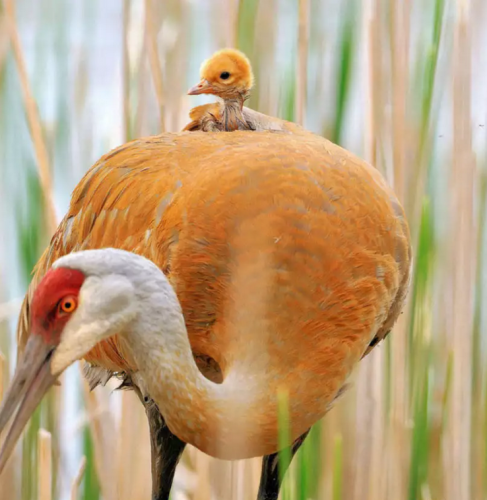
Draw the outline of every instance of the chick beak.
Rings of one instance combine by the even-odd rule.
[[[214,92],[214,89],[212,85],[206,79],[202,79],[199,83],[192,87],[188,90],[188,95],[210,94]]]
[[[17,412],[0,451],[0,475],[3,470],[28,420],[48,390],[56,381],[57,377],[51,373],[51,358],[55,347],[47,343],[41,335],[31,334],[25,349],[24,355],[17,368],[14,376],[0,407],[0,435],[17,408]]]

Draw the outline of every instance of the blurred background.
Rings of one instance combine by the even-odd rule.
[[[246,52],[253,65],[257,82],[248,106],[262,112],[298,122],[372,162],[393,185],[406,210],[412,234],[415,263],[408,305],[389,339],[362,362],[346,395],[313,431],[286,481],[284,499],[363,500],[487,500],[487,277],[486,270],[487,4],[484,0],[124,0],[3,0],[0,6],[0,246],[0,395],[15,367],[17,314],[33,267],[68,206],[71,192],[86,170],[105,152],[133,138],[181,129],[187,123],[190,107],[213,100],[209,97],[188,97],[185,91],[199,80],[199,64],[219,48],[234,46]],[[77,366],[72,366],[36,412],[6,473],[0,479],[1,500],[68,499],[145,500],[150,498],[150,457],[147,424],[142,407],[132,393],[113,392],[114,385],[88,393]],[[220,462],[188,448],[176,476],[172,499],[255,499],[261,461]]]

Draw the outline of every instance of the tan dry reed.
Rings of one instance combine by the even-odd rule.
[[[52,500],[52,442],[51,433],[43,429],[40,429],[38,435],[38,500]]]
[[[307,101],[306,97],[307,93],[307,84],[309,44],[309,25],[310,7],[309,0],[299,0],[298,29],[298,62],[296,76],[296,122],[302,125],[305,125],[305,118]]]
[[[145,0],[145,26],[147,41],[147,51],[150,70],[157,100],[159,115],[160,133],[165,132],[164,92],[163,85],[163,74],[158,52],[156,35],[153,23],[153,16],[154,14],[151,0]]]
[[[46,220],[48,233],[53,234],[57,226],[57,222],[52,193],[52,184],[49,158],[45,141],[43,134],[41,121],[36,102],[33,96],[27,72],[25,60],[20,38],[17,27],[15,17],[15,4],[14,0],[4,0],[4,6],[7,26],[10,37],[11,48],[16,64],[19,76],[26,115],[34,147],[39,177],[43,193],[46,213]]]
[[[472,195],[476,195],[477,173],[475,156],[472,147],[471,102],[471,45],[470,22],[467,2],[460,0],[457,4],[457,20],[455,28],[453,67],[453,117],[455,125],[453,132],[453,151],[451,181],[451,196],[449,200],[450,233],[448,242],[449,252],[450,276],[448,294],[452,314],[447,325],[448,344],[453,358],[453,382],[445,437],[443,442],[445,462],[447,469],[456,473],[445,474],[445,500],[471,500],[471,445],[472,441],[471,426],[472,390],[471,372],[472,350],[472,336],[467,333],[472,331],[474,302],[473,285],[475,281],[477,232]]]
[[[70,500],[78,500],[79,493],[80,487],[82,481],[86,466],[86,458],[87,457],[83,456],[80,462],[77,473],[75,477],[72,482],[71,489],[71,493]]]

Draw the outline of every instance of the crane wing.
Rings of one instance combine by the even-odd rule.
[[[114,247],[128,250],[143,254],[147,246],[147,230],[150,224],[160,216],[180,185],[185,173],[183,168],[166,156],[164,162],[153,158],[154,153],[150,146],[151,142],[142,140],[123,145],[104,156],[88,171],[73,192],[69,209],[53,236],[49,245],[34,268],[33,277],[21,307],[17,333],[19,354],[23,352],[29,333],[30,302],[35,288],[44,275],[58,258],[73,251],[93,248]],[[98,364],[111,371],[118,371],[123,368],[130,369],[133,364],[129,354],[118,338],[114,337],[97,346],[87,358],[91,363]],[[86,373],[92,384],[94,377],[106,382],[105,372],[87,368]]]

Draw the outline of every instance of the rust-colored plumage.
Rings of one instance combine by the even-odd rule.
[[[188,95],[211,94],[223,99],[221,103],[217,103],[207,106],[200,106],[194,109],[189,113],[192,121],[184,130],[196,130],[216,132],[222,131],[253,130],[252,121],[247,120],[242,108],[245,100],[249,98],[253,82],[253,75],[250,63],[246,56],[240,51],[233,49],[224,49],[217,52],[210,58],[203,63],[200,71],[201,81],[188,91]]]
[[[231,134],[190,133],[169,134],[133,141],[107,154],[90,169],[74,191],[69,210],[36,268],[19,320],[19,347],[27,347],[0,410],[0,432],[18,407],[0,454],[0,473],[34,407],[63,370],[82,355],[89,363],[88,375],[92,386],[104,382],[115,372],[124,375],[124,385],[133,386],[147,410],[151,431],[153,498],[168,499],[174,471],[186,442],[216,457],[235,459],[265,454],[258,499],[277,500],[279,490],[277,394],[281,387],[288,390],[292,455],[299,447],[311,426],[328,411],[357,362],[389,332],[402,307],[409,279],[410,259],[409,234],[402,207],[377,170],[337,146],[290,123],[252,113],[273,131],[235,132]],[[80,264],[83,259],[96,259],[87,268]],[[144,255],[151,262],[113,247]],[[79,310],[68,320],[69,312],[79,304]]]
[[[254,131],[284,131],[298,133],[305,133],[304,129],[295,123],[284,120],[261,113],[244,106],[242,109],[242,114],[250,129]],[[194,108],[190,111],[191,122],[184,127],[183,131],[207,131],[212,130],[214,121],[221,122],[222,118],[222,106],[218,103],[212,103],[201,105]],[[206,124],[211,124],[208,128]]]
[[[224,376],[227,364],[265,362],[261,359],[239,359],[239,355],[254,336],[267,336],[267,369],[274,381],[262,387],[262,405],[282,385],[289,389],[293,435],[300,435],[324,413],[361,357],[388,333],[399,313],[407,290],[411,259],[408,228],[401,207],[392,191],[374,168],[325,139],[297,128],[292,132],[236,132],[232,134],[169,134],[133,141],[110,152],[91,168],[73,192],[70,208],[36,267],[34,278],[24,301],[19,329],[19,346],[24,346],[29,329],[29,306],[35,286],[57,258],[72,251],[95,248],[116,247],[144,255],[158,265],[169,278],[181,304],[192,349],[204,374],[215,380]],[[116,336],[99,344],[84,357],[87,361],[111,371],[137,371],[137,366],[122,339]],[[267,414],[263,406],[252,425],[259,436],[259,447],[246,453],[269,453],[277,447],[276,415]],[[203,436],[197,446],[213,453],[216,436]],[[179,422],[170,429],[184,439],[184,422]]]

